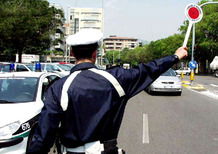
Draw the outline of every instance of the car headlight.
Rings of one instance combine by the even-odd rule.
[[[155,80],[152,84],[152,85],[156,86],[154,85],[159,85],[160,83],[160,82]]]
[[[0,127],[0,139],[7,139],[11,138],[13,133],[14,133],[18,130],[20,126],[20,122],[18,121],[11,123],[6,125],[2,127]]]

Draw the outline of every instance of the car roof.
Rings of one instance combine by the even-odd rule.
[[[55,65],[60,63],[39,63],[42,64],[48,64]]]
[[[0,64],[4,65],[7,64],[11,64],[8,62],[0,62]]]
[[[5,73],[0,73],[0,77],[39,77],[44,74],[56,74],[54,73],[39,72],[3,72]]]

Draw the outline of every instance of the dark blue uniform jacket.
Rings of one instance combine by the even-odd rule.
[[[28,152],[32,152],[49,151],[54,141],[57,130],[59,133],[61,142],[64,146],[73,148],[84,144],[85,143],[100,140],[101,142],[117,138],[122,119],[127,101],[150,85],[151,83],[163,73],[175,64],[179,59],[172,55],[151,62],[147,64],[140,64],[136,67],[131,69],[124,69],[120,67],[116,67],[106,70],[116,78],[124,90],[126,95],[121,97],[120,97],[115,89],[109,81],[102,76],[86,69],[97,67],[91,63],[81,63],[72,68],[71,73],[78,70],[82,70],[81,74],[78,74],[70,86],[68,91],[69,101],[68,107],[66,111],[63,111],[60,104],[61,94],[63,85],[67,78],[67,77],[62,78],[54,83],[48,90],[45,99],[44,104],[39,121],[39,125],[35,132],[29,148]]]

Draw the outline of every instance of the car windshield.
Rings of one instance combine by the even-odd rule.
[[[43,64],[41,65],[42,69],[42,70],[50,72],[56,72],[56,71],[60,72],[61,71],[58,66],[57,66],[53,64]]]
[[[169,69],[169,70],[162,74],[161,76],[176,76],[176,74],[174,70],[173,69]]]
[[[26,64],[26,65],[31,71],[35,71],[35,64]]]
[[[38,78],[30,77],[22,77],[2,78],[1,76],[0,81],[0,104],[5,103],[17,103],[30,102],[35,100],[36,98],[36,94]]]
[[[62,64],[57,64],[60,68],[66,71],[70,71],[72,67],[68,65]]]

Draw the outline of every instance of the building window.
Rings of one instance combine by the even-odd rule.
[[[114,45],[114,43],[104,43],[107,45]]]

